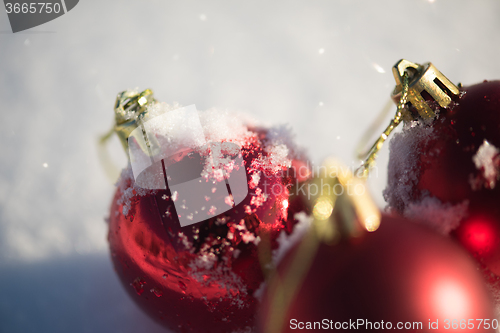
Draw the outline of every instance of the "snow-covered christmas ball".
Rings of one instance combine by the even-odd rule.
[[[205,143],[187,149],[182,147],[185,133],[192,139],[193,133],[200,130],[196,122],[186,122],[185,116],[175,119],[175,111],[181,107],[153,102],[143,123],[149,138],[148,148],[160,150],[160,157],[166,148],[174,153],[138,178],[134,176],[134,165],[139,160],[132,156],[128,167],[124,169],[117,184],[117,190],[111,206],[109,228],[109,241],[114,266],[125,288],[141,308],[168,328],[180,332],[245,332],[253,329],[259,294],[264,282],[266,267],[272,259],[272,252],[279,248],[278,236],[282,233],[293,233],[295,222],[294,215],[304,209],[291,193],[293,188],[308,177],[307,162],[292,142],[289,130],[285,127],[266,128],[252,125],[242,116],[212,109],[197,113]],[[167,184],[164,189],[147,189],[148,185],[164,178]],[[169,121],[157,121],[148,127],[147,119],[155,120],[165,114],[170,115]],[[192,197],[198,196],[201,201],[193,202]],[[184,187],[189,185],[190,191],[186,192]]]
[[[402,133],[398,133],[391,141],[388,182],[384,195],[391,209],[407,217],[418,217],[426,220],[436,229],[445,234],[452,234],[486,269],[486,274],[494,284],[500,275],[500,81],[485,81],[478,84],[461,88],[459,98],[446,108],[441,108],[436,118],[427,122],[422,120],[406,123]]]

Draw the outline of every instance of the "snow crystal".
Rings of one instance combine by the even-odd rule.
[[[232,195],[228,195],[230,196],[226,196],[225,199],[225,203],[231,207],[235,206],[234,205],[234,201]]]
[[[178,241],[181,242],[188,251],[192,252],[194,251],[192,243],[189,241],[187,236],[182,232],[178,232]]]
[[[256,172],[254,172],[251,176],[251,178],[249,182],[249,188],[251,189],[255,188],[258,184],[260,180],[260,171]]]
[[[232,142],[238,144],[240,147],[245,145],[249,138],[254,137],[255,133],[249,131],[247,126],[248,122],[252,123],[253,121],[238,113],[219,110],[213,108],[208,110],[198,112],[205,136],[207,141],[216,142],[225,142],[223,141]]]
[[[438,199],[434,197],[425,197],[423,200],[417,203],[410,203],[403,213],[404,216],[412,219],[416,219],[429,226],[444,235],[448,235],[453,230],[457,228],[462,220],[466,217],[469,202],[466,200],[456,205],[446,204],[443,203]]]
[[[203,251],[201,255],[199,255],[187,265],[190,269],[189,275],[203,285],[207,285],[215,284],[226,291],[232,305],[236,305],[240,308],[243,308],[249,305],[243,300],[248,294],[246,286],[240,276],[235,273],[227,262],[227,258],[223,258],[223,264],[218,263],[218,257],[213,253]]]
[[[263,141],[263,149],[266,154],[252,162],[252,169],[260,169],[269,174],[276,174],[282,171],[282,170],[291,166],[292,159],[304,159],[304,152],[297,147],[294,141],[294,137],[290,128],[286,125],[278,125],[280,126],[275,126],[268,129],[266,137]]]
[[[117,186],[121,195],[117,202],[119,204],[123,204],[122,211],[123,215],[127,215],[131,207],[131,198],[135,196],[135,195],[144,196],[149,193],[151,193],[151,190],[144,189],[136,185],[134,179],[132,170],[130,162],[127,167],[123,169],[120,177],[115,185]]]
[[[209,210],[207,214],[210,215],[215,215],[217,209],[218,208],[212,205]]]
[[[262,159],[258,159],[253,163],[260,163],[264,170],[272,174],[276,174],[285,168],[289,168],[291,165],[291,159],[289,158],[290,152],[289,148],[284,144],[279,144],[275,145],[269,144],[264,146],[264,150],[268,155]]]
[[[481,171],[486,187],[492,189],[496,186],[496,182],[500,177],[500,150],[491,144],[485,139],[483,143],[479,148],[477,152],[473,157],[473,161],[477,169]],[[471,185],[474,190],[480,189],[481,185],[480,183],[478,187],[477,181],[476,183],[473,177],[471,177]]]
[[[253,297],[259,301],[262,301],[262,299],[264,295],[267,285],[266,281],[262,282],[258,288],[254,291],[253,296]]]
[[[257,208],[261,206],[262,206],[269,196],[268,194],[263,192],[261,188],[256,188],[255,193],[255,194],[252,198],[250,204],[251,205],[255,206]]]

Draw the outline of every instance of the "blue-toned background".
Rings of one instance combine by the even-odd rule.
[[[394,85],[391,66],[402,57],[419,63],[431,61],[455,83],[471,84],[486,79],[500,79],[500,1],[462,1],[455,0],[275,1],[113,1],[82,0],[75,8],[55,21],[12,35],[5,10],[0,10],[0,217],[0,332],[18,333],[45,332],[163,332],[160,328],[139,311],[124,292],[112,269],[107,250],[105,218],[114,188],[99,163],[96,145],[97,136],[108,130],[113,121],[113,104],[117,92],[130,88],[152,88],[160,101],[195,104],[199,110],[216,107],[243,111],[268,124],[287,123],[294,128],[299,143],[307,149],[316,164],[329,155],[335,155],[351,166],[355,165],[354,149],[363,132],[386,103]],[[386,179],[387,145],[380,156],[378,177],[371,180],[371,189],[380,207],[385,206],[381,194]],[[108,151],[117,165],[124,166],[127,160],[117,139],[113,139]]]

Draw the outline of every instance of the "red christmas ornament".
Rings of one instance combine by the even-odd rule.
[[[358,221],[367,221],[358,214],[372,210],[366,200],[344,194],[337,198],[323,196],[315,200],[313,211],[315,219],[309,232],[282,260],[274,277],[268,285],[263,302],[259,328],[260,332],[293,332],[299,329],[324,329],[373,331],[403,329],[414,331],[427,331],[446,332],[474,326],[473,331],[490,331],[498,326],[498,321],[494,318],[490,299],[481,278],[472,262],[461,248],[449,240],[427,228],[400,217],[382,216],[379,228],[372,232],[356,232],[356,220],[352,213],[357,211]],[[333,238],[323,237],[325,225],[334,225]],[[377,227],[372,213],[368,226]],[[486,321],[478,322],[475,318],[485,318],[489,324],[483,325]],[[349,186],[344,185],[344,193],[349,192]]]
[[[396,135],[391,144],[391,152],[389,166],[389,179],[385,197],[390,207],[402,214],[409,216],[417,216],[428,215],[436,227],[445,233],[449,232],[483,265],[496,275],[500,276],[500,149],[500,81],[484,81],[483,83],[461,88],[455,95],[449,85],[440,84],[443,96],[450,96],[452,101],[445,107],[439,104],[439,97],[430,96],[424,89],[421,95],[426,99],[425,103],[436,113],[435,117],[421,118],[419,124],[408,122],[402,133]],[[416,114],[421,108],[410,103],[407,108],[417,120]],[[422,80],[418,75],[413,76],[414,81]],[[408,90],[413,91],[411,82]]]
[[[321,244],[301,285],[285,314],[281,330],[273,330],[265,324],[261,332],[293,332],[300,328],[357,329],[363,331],[393,330],[399,328],[415,331],[431,331],[429,325],[437,332],[448,332],[456,322],[463,325],[470,318],[488,319],[489,325],[498,326],[486,290],[474,265],[459,247],[430,230],[400,218],[393,218],[384,216],[379,229],[358,239],[333,245]],[[295,274],[290,268],[298,254],[296,246],[282,262],[278,269],[282,282],[287,276]],[[272,289],[267,295],[262,306],[264,313],[263,322],[271,326],[275,311],[270,310],[273,294]],[[474,321],[474,332],[491,331],[483,326],[479,327],[479,321]]]
[[[225,184],[234,191],[224,195],[218,190],[205,197],[207,205],[202,207],[203,211],[213,210],[211,218],[182,228],[179,222],[185,199],[170,187],[153,190],[140,188],[134,179],[130,166],[122,172],[111,208],[108,239],[115,268],[125,288],[140,307],[166,327],[179,332],[226,332],[249,330],[254,327],[254,319],[258,302],[254,294],[264,281],[263,267],[271,257],[270,252],[278,247],[276,239],[282,230],[293,230],[294,221],[288,212],[299,209],[290,203],[289,189],[296,181],[293,165],[301,162],[292,158],[291,148],[276,130],[243,127],[244,136],[237,141],[231,136],[220,141],[237,145],[246,175],[244,183],[249,193],[238,203],[233,185]],[[188,176],[195,178],[206,172],[206,181],[214,183],[214,189],[225,181],[223,176],[216,179],[216,166],[207,170],[207,159],[213,157],[213,148],[200,147],[184,151],[172,160],[162,162],[169,176],[169,170],[187,170]],[[149,90],[139,94],[127,91],[118,97],[116,110],[117,116],[116,131],[121,138],[129,136],[130,118],[124,122],[120,117],[132,114],[135,128],[141,118],[146,119],[148,112],[153,112],[156,105]],[[222,198],[231,208],[219,215],[212,203]],[[232,165],[233,170],[223,169],[230,174],[239,168],[232,159],[224,160],[224,166]],[[226,116],[214,113],[215,120],[208,125],[219,126]],[[240,125],[232,123],[224,128],[231,130]],[[148,105],[140,104],[142,96],[148,101]],[[222,150],[222,154],[227,158],[229,153]]]

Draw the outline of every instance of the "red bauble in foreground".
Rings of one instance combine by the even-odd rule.
[[[255,315],[258,302],[254,295],[264,281],[263,265],[271,258],[271,251],[278,248],[277,236],[282,232],[292,232],[295,221],[290,214],[301,210],[300,202],[289,196],[289,188],[299,180],[292,171],[294,165],[302,163],[296,156],[282,129],[269,129],[247,128],[239,119],[211,110],[202,120],[207,140],[230,143],[228,151],[220,150],[220,156],[210,155],[211,151],[207,146],[185,150],[173,160],[163,162],[168,176],[171,167],[186,171],[192,179],[200,178],[200,182],[205,181],[214,186],[209,196],[205,196],[206,204],[200,210],[209,212],[214,217],[182,228],[177,218],[189,198],[181,196],[171,189],[151,190],[140,188],[134,180],[130,166],[123,172],[111,207],[109,229],[109,240],[114,266],[125,288],[141,308],[169,329],[180,332],[226,332],[251,330],[254,326]],[[234,205],[233,194],[221,193],[220,188],[226,189],[224,173],[230,174],[240,167],[246,168],[245,187],[248,187],[248,195]],[[220,214],[220,206],[215,207],[212,202],[222,198],[232,208]],[[243,165],[237,165],[230,157],[233,146],[237,146]],[[220,165],[206,162],[212,158],[220,161]]]
[[[446,109],[441,109],[438,117],[427,124],[422,124],[411,127],[407,124],[406,128],[392,140],[389,167],[389,181],[385,196],[390,207],[407,216],[425,216],[434,221],[434,225],[445,233],[449,232],[486,267],[496,275],[500,276],[500,140],[500,81],[485,81],[479,84],[462,88],[460,97]]]
[[[300,328],[348,330],[353,328],[363,331],[392,331],[399,327],[411,331],[450,332],[456,327],[464,329],[468,319],[474,319],[474,332],[492,331],[475,319],[488,319],[488,325],[498,326],[485,288],[475,266],[462,249],[451,241],[422,226],[403,219],[384,216],[379,229],[356,238],[345,239],[333,245],[320,244],[309,269],[301,282],[291,303],[279,308],[273,307],[276,288],[267,290],[263,301],[260,332],[293,332]],[[278,267],[278,274],[285,289],[294,283],[288,278],[301,275],[291,268],[300,254],[300,244],[290,251]],[[275,322],[282,310],[284,314],[282,322],[277,327]],[[438,329],[429,329],[429,323],[438,321]]]

